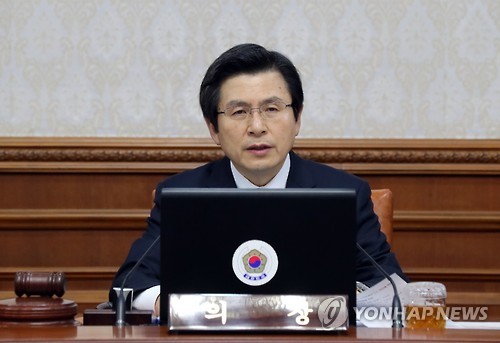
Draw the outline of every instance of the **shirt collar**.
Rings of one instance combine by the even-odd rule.
[[[257,186],[252,183],[247,179],[237,170],[232,161],[230,163],[231,170],[236,184],[237,188],[267,188],[282,189],[286,188],[286,185],[290,169],[290,157],[288,153],[282,167],[276,176],[272,179],[265,185],[261,187]]]

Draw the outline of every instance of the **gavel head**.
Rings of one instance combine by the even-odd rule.
[[[62,272],[17,272],[15,276],[15,292],[18,297],[25,295],[29,297],[33,295],[45,297],[51,297],[55,295],[58,297],[62,297],[65,292],[66,283],[65,274]]]

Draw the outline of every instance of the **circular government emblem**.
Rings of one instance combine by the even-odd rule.
[[[233,270],[238,279],[244,283],[251,286],[260,286],[270,281],[276,274],[278,267],[278,257],[274,249],[266,242],[259,240],[250,240],[240,245],[234,253],[232,261]]]

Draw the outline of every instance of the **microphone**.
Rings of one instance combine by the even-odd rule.
[[[390,276],[375,260],[375,259],[362,248],[359,243],[356,242],[358,249],[363,252],[364,255],[367,256],[370,261],[385,278],[389,280],[393,288],[394,293],[392,305],[392,308],[394,312],[392,317],[393,319],[393,323],[392,327],[398,329],[403,328],[402,311],[401,301],[397,291],[397,288],[394,282]]]
[[[157,245],[160,240],[161,235],[160,234],[148,248],[125,276],[121,284],[117,299],[116,314],[116,318],[115,325],[119,327],[126,325],[125,316],[126,312],[125,307],[125,303],[124,290],[125,284],[128,279],[137,268],[137,267],[141,265],[143,261],[149,254],[152,249]]]

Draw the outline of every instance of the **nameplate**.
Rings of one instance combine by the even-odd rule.
[[[346,331],[348,327],[348,295],[271,295],[229,294],[170,294],[169,299],[169,313],[168,324],[169,330],[218,331]]]

